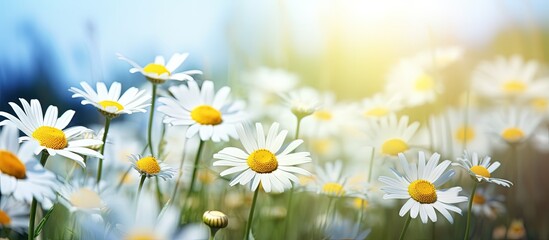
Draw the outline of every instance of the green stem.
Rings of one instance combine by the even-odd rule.
[[[159,209],[162,209],[162,203],[163,201],[162,197],[162,193],[160,189],[159,177],[157,176],[154,178],[156,179],[155,184],[156,182],[156,191],[157,199],[159,207]]]
[[[301,123],[302,117],[295,117],[297,118],[297,122],[295,135],[295,139],[298,139],[299,137]]]
[[[152,126],[154,114],[155,102],[156,98],[157,84],[152,83],[152,93],[151,106],[149,119],[148,128],[148,141],[147,145],[149,146],[149,148],[151,156],[155,156],[154,155],[152,140]]]
[[[471,212],[473,200],[478,183],[476,180],[472,190],[468,205],[468,210],[467,217],[466,228],[464,238],[464,240],[466,240],[469,238],[470,226]]]
[[[291,212],[292,208],[292,201],[294,193],[294,188],[292,184],[292,188],[290,190],[288,203],[287,208],[287,212],[285,221],[284,226],[284,230],[283,239],[287,239],[287,235],[290,223]]]
[[[103,156],[106,143],[106,141],[110,125],[111,119],[112,118],[106,117],[105,125],[104,130],[103,137],[102,139],[103,143],[100,149],[100,154]],[[101,181],[102,171],[103,161],[104,155],[103,158],[99,158],[99,162],[97,176],[96,184],[99,185],[100,179]]]
[[[28,234],[28,240],[33,240],[34,238],[35,225],[35,221],[37,206],[37,202],[35,198],[33,198],[31,205],[30,216]]]
[[[410,214],[405,222],[405,224],[400,235],[399,240],[403,240],[407,229],[411,221],[411,216]]]
[[[147,175],[143,174],[145,175],[142,175],[139,185],[136,198],[135,205],[136,210],[138,207],[139,200],[140,196],[145,180],[147,176]]]
[[[198,167],[198,164],[202,150],[203,150],[204,142],[205,141],[200,140],[199,145],[196,156],[194,161],[192,177],[189,189],[185,198],[185,199],[182,209],[181,207],[180,217],[182,217],[187,205],[189,199],[194,189],[194,185],[196,180],[196,176]]]
[[[253,218],[254,213],[257,200],[258,193],[260,188],[258,186],[256,190],[255,190],[252,202],[252,204],[248,219],[247,224],[244,240],[248,240],[250,235]]]
[[[370,183],[371,182],[372,174],[373,165],[375,153],[375,147],[372,147],[371,155],[370,160],[368,175],[368,183]]]
[[[178,171],[179,171],[178,176],[176,180],[175,186],[173,192],[171,196],[171,202],[173,202],[175,200],[179,186],[183,171],[182,170],[184,162],[186,155],[186,145],[187,141],[184,142],[183,149],[184,149],[180,163]]]
[[[40,161],[41,165],[45,167],[48,157],[50,156],[48,152],[46,151],[48,150],[43,150],[41,156]]]
[[[34,239],[35,225],[36,212],[37,208],[37,203],[36,199],[33,198],[31,205],[28,234],[28,239],[30,240]],[[46,166],[45,165],[49,156],[49,154],[47,150],[43,150],[41,155],[40,162],[42,166]]]

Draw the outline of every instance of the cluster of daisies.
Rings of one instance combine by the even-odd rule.
[[[11,238],[98,239],[205,239],[214,237],[254,239],[294,239],[298,238],[331,239],[396,238],[383,227],[396,215],[403,217],[401,239],[412,233],[407,230],[412,219],[420,218],[421,223],[436,222],[441,215],[452,225],[455,213],[468,215],[458,218],[464,229],[456,229],[454,235],[465,238],[484,237],[482,231],[472,231],[482,218],[495,223],[501,218],[513,219],[522,216],[514,209],[522,200],[512,186],[520,186],[523,177],[518,167],[518,153],[527,143],[546,151],[549,134],[538,135],[539,129],[549,122],[549,79],[542,77],[537,61],[524,61],[520,56],[502,57],[482,63],[473,71],[470,87],[463,90],[464,101],[456,106],[446,106],[438,112],[434,106],[445,91],[444,70],[459,61],[465,53],[459,47],[450,47],[401,59],[390,72],[383,91],[357,102],[339,102],[333,93],[300,86],[299,76],[280,69],[260,68],[243,74],[240,92],[250,93],[238,100],[232,99],[230,87],[224,86],[216,90],[213,81],[199,79],[202,70],[177,71],[189,55],[176,53],[167,62],[161,55],[144,67],[121,55],[117,57],[131,65],[130,73],[139,73],[149,82],[150,90],[133,87],[123,90],[122,84],[97,82],[94,87],[85,82],[68,90],[83,104],[95,108],[103,119],[104,126],[69,126],[76,112],[70,109],[59,115],[57,106],[48,106],[44,112],[39,99],[20,99],[20,103],[9,102],[13,113],[0,111],[0,222],[3,236]],[[503,226],[504,237],[514,236],[516,224]],[[490,157],[503,152],[504,171],[495,172],[502,164]],[[423,115],[412,116],[404,114],[418,109]],[[486,97],[486,102],[473,101],[477,95]],[[493,174],[505,175],[507,179],[497,178]]]

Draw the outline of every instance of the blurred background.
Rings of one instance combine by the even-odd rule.
[[[146,82],[142,77],[128,73],[128,64],[116,58],[116,53],[121,53],[141,64],[152,61],[155,55],[171,56],[174,52],[189,52],[190,56],[182,68],[204,70],[204,78],[224,83],[238,80],[245,71],[262,66],[285,69],[296,74],[307,84],[321,89],[334,91],[340,99],[355,99],[362,98],[380,90],[390,68],[399,58],[437,47],[450,45],[464,47],[466,61],[462,61],[464,71],[456,71],[455,81],[469,79],[472,68],[479,58],[490,58],[498,54],[517,54],[544,61],[547,57],[549,12],[549,2],[544,0],[530,1],[440,1],[428,0],[408,2],[394,1],[164,1],[101,1],[84,2],[62,1],[3,1],[0,5],[0,108],[6,111],[8,102],[20,98],[39,98],[47,104],[55,104],[74,109],[82,108],[76,100],[70,102],[69,86],[77,86],[79,82],[118,81],[140,85]],[[95,119],[78,118],[82,121],[95,121]],[[92,108],[84,108],[84,113],[92,112]]]

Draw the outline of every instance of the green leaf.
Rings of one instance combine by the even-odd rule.
[[[52,214],[54,209],[56,205],[54,204],[48,211],[44,217],[42,218],[37,227],[35,231],[34,238],[38,237],[41,232],[42,229],[45,224],[49,218],[51,214]]]

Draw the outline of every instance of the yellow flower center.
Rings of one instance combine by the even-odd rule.
[[[278,162],[276,157],[273,153],[268,150],[264,149],[259,149],[250,154],[247,160],[247,163],[250,168],[254,171],[258,173],[270,173],[274,171],[278,168]]]
[[[166,73],[169,75],[171,75],[171,73],[167,70],[165,66],[158,64],[153,63],[146,65],[143,69],[144,72],[149,73],[154,73],[160,75]]]
[[[11,223],[11,219],[7,213],[1,210],[0,211],[0,225],[9,225]]]
[[[136,164],[138,169],[142,172],[146,173],[150,175],[154,175],[159,173],[161,169],[156,159],[157,158],[155,158],[151,156],[147,156],[149,157],[144,157],[139,160],[138,160]]]
[[[471,167],[470,170],[477,175],[488,178],[490,178],[490,172],[483,166],[478,165]]]
[[[394,139],[390,139],[384,142],[381,147],[381,152],[385,154],[395,156],[409,149],[409,147],[407,143],[401,139],[395,138]]]
[[[508,142],[517,142],[523,139],[525,135],[523,131],[519,128],[513,127],[509,127],[511,128],[506,128],[501,134],[502,138]]]
[[[138,231],[140,232],[131,233],[124,237],[126,238],[123,239],[128,240],[159,240],[161,239],[152,233],[147,232],[143,231]]]
[[[102,206],[101,199],[99,195],[94,191],[88,188],[83,188],[71,194],[69,200],[72,205],[78,208],[87,209],[101,208]]]
[[[475,137],[475,132],[473,128],[466,126],[461,126],[463,127],[459,127],[455,132],[455,137],[459,142],[464,143],[472,141]]]
[[[415,82],[415,90],[418,91],[429,91],[434,89],[434,87],[435,83],[433,78],[429,75],[425,74],[423,74],[419,76]]]
[[[66,137],[63,131],[53,127],[47,126],[41,126],[32,133],[32,137],[38,141],[40,145],[47,148],[59,150],[65,148],[68,144]]]
[[[524,82],[516,80],[512,80],[505,82],[502,87],[503,87],[503,90],[507,93],[512,94],[524,92],[526,90],[527,86]]]
[[[433,203],[437,201],[437,196],[435,186],[431,182],[424,180],[420,179],[420,180],[413,181],[408,187],[408,191],[411,197],[418,202],[424,204],[429,204]]]
[[[534,98],[530,103],[531,105],[536,111],[543,112],[547,111],[548,105],[549,107],[549,102],[544,98]]]
[[[104,110],[110,107],[116,107],[117,111],[120,111],[124,109],[124,107],[119,103],[115,101],[107,100],[105,100],[98,103],[98,104],[102,106]]]
[[[333,117],[332,113],[326,110],[319,110],[314,113],[314,115],[317,119],[327,121],[331,120]]]
[[[373,108],[365,112],[364,115],[367,117],[379,117],[386,116],[389,112],[389,110],[385,108],[381,107],[375,107],[377,108]]]
[[[199,181],[205,184],[209,184],[213,183],[216,179],[217,175],[214,174],[208,170],[203,170],[198,172],[198,176],[197,176]]]
[[[358,209],[361,209],[362,207],[366,208],[368,205],[368,201],[364,199],[360,198],[354,198],[353,201],[353,206]]]
[[[191,111],[191,118],[198,123],[202,124],[203,125],[217,125],[221,123],[222,121],[222,117],[221,112],[214,108],[210,106],[206,105],[202,105],[195,108]]]
[[[318,139],[312,140],[312,147],[314,150],[314,152],[321,154],[325,154],[329,152],[332,148],[333,143],[331,139],[326,138],[324,139]]]
[[[21,162],[17,156],[8,151],[0,150],[0,172],[14,177],[18,179],[25,179],[26,177],[26,169],[25,165]]]
[[[338,183],[334,182],[328,182],[323,185],[322,190],[323,193],[331,195],[339,196],[343,195],[345,191],[342,185]]]
[[[484,196],[477,194],[476,193],[473,197],[473,203],[476,204],[482,205],[483,204],[487,201],[486,200]]]

